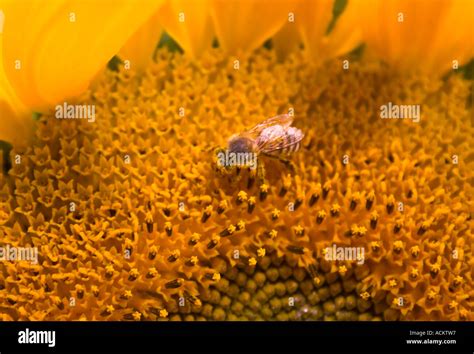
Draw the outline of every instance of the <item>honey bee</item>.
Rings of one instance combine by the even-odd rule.
[[[246,165],[251,167],[256,166],[256,158],[260,155],[276,158],[282,162],[290,169],[294,170],[293,166],[287,158],[299,149],[300,143],[304,136],[302,131],[292,126],[293,117],[287,114],[283,114],[268,119],[258,124],[249,130],[231,136],[228,140],[227,145],[227,149],[225,157],[237,157],[235,165],[241,166]],[[244,159],[239,160],[238,156],[250,156],[255,156],[254,162],[250,159],[243,161]]]
[[[287,114],[276,116],[266,120],[249,130],[236,135],[231,136],[228,141],[228,151],[234,153],[250,153],[263,154],[278,157],[286,157],[297,151],[304,136],[301,130],[291,126],[293,121],[293,117]]]

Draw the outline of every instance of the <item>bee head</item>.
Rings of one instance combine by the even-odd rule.
[[[253,152],[254,148],[254,142],[250,139],[249,138],[238,135],[233,135],[235,136],[230,137],[228,143],[228,151],[232,153],[246,153]]]

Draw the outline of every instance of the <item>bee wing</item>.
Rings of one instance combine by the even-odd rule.
[[[293,117],[287,114],[282,114],[284,115],[279,115],[268,119],[260,123],[251,129],[244,133],[248,136],[253,136],[251,137],[257,138],[263,130],[272,126],[280,125],[281,126],[286,128],[290,126],[292,126],[291,125],[293,121]]]
[[[296,150],[297,144],[303,139],[304,135],[302,131],[294,127],[276,126],[265,130],[256,140],[257,148],[259,152],[270,154],[274,153],[279,152],[284,149],[288,148],[288,153],[294,152],[290,147],[294,146]]]

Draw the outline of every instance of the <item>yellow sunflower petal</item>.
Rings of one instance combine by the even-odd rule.
[[[286,54],[298,47],[301,42],[305,42],[306,52],[313,60],[321,61],[335,57],[345,53],[356,47],[361,41],[362,36],[359,24],[359,8],[355,5],[355,1],[350,1],[335,23],[334,27],[328,35],[326,31],[333,18],[333,14],[334,0],[310,1],[312,0],[297,0],[288,5],[288,10],[290,15],[288,21],[273,37],[273,42],[278,55],[281,59]]]
[[[204,51],[212,46],[213,33],[209,10],[210,0],[168,0],[160,10],[158,15],[160,22],[164,28],[178,43],[184,51],[192,57],[197,57]]]
[[[31,115],[27,114],[27,110],[15,94],[13,89],[6,78],[3,66],[2,57],[2,39],[3,20],[4,16],[2,11],[0,11],[0,139],[18,145],[25,143],[31,133],[32,121]]]
[[[274,35],[272,39],[275,50],[279,59],[285,58],[288,54],[297,49],[301,42],[301,38],[297,27],[294,22],[288,22]]]
[[[14,111],[10,103],[2,97],[3,92],[0,92],[0,140],[8,142],[16,146],[24,146],[27,144],[32,133],[33,121],[31,114],[25,113],[27,112],[18,113]]]
[[[357,4],[357,0],[350,0],[336,22],[334,27],[327,37],[327,41],[324,50],[325,57],[330,58],[339,56],[350,51],[362,42],[362,31],[360,25],[359,26],[360,20]]]
[[[138,70],[142,70],[152,61],[154,52],[159,41],[163,29],[162,28],[159,22],[159,12],[156,12],[147,22],[138,29],[121,49],[119,55],[122,60],[128,60],[130,63],[130,67]]]
[[[4,56],[4,67],[7,78],[19,98],[29,107],[39,109],[58,102],[63,99],[77,95],[87,87],[91,79],[122,46],[125,42],[158,8],[160,0],[104,0],[100,1],[80,0],[52,0],[46,3],[40,0],[30,0],[28,1],[8,1],[2,5],[5,17],[3,34]]]
[[[466,63],[474,57],[474,2],[466,0],[455,1],[450,3],[450,9],[445,15],[443,22],[440,26],[436,37],[431,45],[431,57],[429,70],[433,72],[442,72],[453,68],[453,60],[456,60],[460,66]]]
[[[217,37],[220,45],[227,54],[236,55],[244,53],[247,54],[264,43],[264,41],[274,35],[288,20],[289,9],[291,9],[291,2],[287,0],[246,0],[242,1],[232,0],[212,0],[211,13]]]
[[[474,39],[473,27],[474,17],[474,2],[467,0],[419,0],[415,1],[405,0],[371,0],[371,1],[356,1],[361,19],[361,23],[364,39],[367,43],[368,49],[384,60],[405,70],[416,69],[427,72],[441,73],[452,68],[453,60],[457,60],[460,66],[464,63],[473,55]]]
[[[324,56],[323,47],[323,38],[325,37],[326,31],[333,15],[332,14],[334,0],[321,0],[317,1],[307,0],[299,0],[295,15],[296,19],[295,21],[299,30],[307,52],[311,58],[320,60]]]

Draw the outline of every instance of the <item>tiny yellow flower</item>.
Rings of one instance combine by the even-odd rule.
[[[279,217],[281,212],[279,211],[281,210],[279,210],[275,208],[275,210],[274,208],[271,214],[273,220],[274,218],[274,220],[278,218]]]
[[[133,319],[137,321],[139,321],[141,319],[142,315],[140,312],[136,311],[135,311],[132,316],[133,316]]]
[[[125,290],[123,294],[122,293],[122,297],[126,299],[130,299],[132,296],[132,291],[130,290]]]
[[[294,229],[296,235],[298,236],[302,236],[304,233],[304,229],[301,225],[297,225]]]
[[[238,230],[243,230],[245,229],[245,225],[246,225],[244,220],[241,220],[237,223],[236,228]]]
[[[449,309],[452,310],[453,310],[458,307],[458,302],[454,300],[452,300],[448,305]]]
[[[277,237],[278,231],[273,229],[273,231],[272,229],[269,233],[269,235],[271,239],[275,239]]]
[[[240,203],[244,202],[246,201],[248,197],[247,198],[247,193],[243,190],[239,192],[237,196],[237,202]]]

